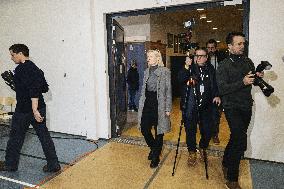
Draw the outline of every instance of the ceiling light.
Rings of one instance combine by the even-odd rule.
[[[220,43],[220,41],[218,40],[215,42]]]
[[[203,8],[197,8],[197,11],[203,11],[205,9]]]
[[[201,14],[200,17],[200,19],[206,19],[206,14]]]
[[[208,23],[211,23],[213,21],[211,20],[207,20]]]
[[[216,27],[211,28],[214,30],[215,30],[219,29]]]

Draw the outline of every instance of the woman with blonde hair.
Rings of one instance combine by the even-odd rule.
[[[163,139],[164,133],[169,132],[171,128],[170,123],[170,114],[172,107],[171,80],[171,74],[169,69],[165,67],[163,63],[162,58],[160,51],[156,50],[149,50],[147,53],[147,58],[148,68],[144,72],[144,76],[142,88],[141,95],[139,102],[138,117],[138,126],[141,132],[144,137],[147,144],[150,148],[150,152],[147,159],[151,160],[150,167],[153,168],[157,167],[160,161],[159,157],[161,153],[163,144]],[[155,135],[154,137],[151,131],[153,126],[155,131]]]

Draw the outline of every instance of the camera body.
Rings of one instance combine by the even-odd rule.
[[[253,77],[255,78],[254,83],[254,85],[259,86],[265,96],[269,97],[274,91],[274,88],[266,82],[260,77],[256,75]],[[251,72],[254,74],[257,72],[262,72],[264,70],[270,70],[272,66],[268,61],[261,61],[261,62],[257,67],[254,72],[254,70]]]
[[[1,75],[7,85],[10,86],[11,89],[15,91],[15,90],[14,75],[12,71],[10,70],[8,71],[6,71],[3,73]]]
[[[184,24],[184,28],[192,29],[195,24],[195,22],[194,18],[191,19],[183,23]]]

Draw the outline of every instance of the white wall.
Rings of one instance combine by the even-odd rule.
[[[251,124],[250,131],[249,130],[250,135],[248,139],[249,143],[249,149],[246,155],[253,158],[283,162],[284,162],[284,92],[284,87],[283,83],[284,79],[284,63],[282,58],[284,55],[284,38],[283,34],[284,28],[284,0],[278,0],[268,1],[264,0],[251,0],[249,32],[250,33],[249,40],[249,55],[257,66],[261,60],[268,60],[273,66],[270,71],[266,71],[264,79],[275,88],[275,92],[268,98],[264,96],[258,87],[254,87],[255,110]]]
[[[31,59],[41,68],[45,71],[46,78],[50,86],[50,91],[46,95],[48,128],[53,131],[82,135],[86,135],[87,132],[95,136],[95,115],[94,111],[95,107],[94,98],[94,63],[92,53],[92,43],[90,15],[90,1],[70,0],[36,0],[26,0],[22,1],[0,1],[0,52],[1,72],[8,69],[14,69],[15,66],[10,59],[8,48],[15,43],[23,43],[29,46]],[[0,95],[4,96],[15,95],[7,86],[1,78],[0,84],[1,88]],[[66,72],[66,77],[63,76]]]

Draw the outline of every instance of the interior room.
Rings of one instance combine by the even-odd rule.
[[[28,127],[21,150],[17,170],[8,170],[5,164],[8,142],[12,134],[12,121],[17,104],[15,91],[1,78],[0,83],[0,188],[45,188],[50,189],[143,188],[147,189],[166,188],[225,188],[227,181],[222,163],[225,145],[228,141],[229,133],[227,122],[222,112],[219,136],[220,145],[211,141],[206,157],[198,151],[196,166],[188,166],[189,153],[186,147],[184,127],[182,128],[180,146],[178,141],[181,119],[181,112],[179,107],[180,89],[176,82],[176,75],[184,63],[186,54],[185,47],[191,54],[196,46],[205,47],[207,39],[214,38],[217,42],[219,51],[226,54],[227,47],[224,40],[227,33],[233,30],[243,31],[249,44],[246,50],[250,59],[257,65],[262,61],[268,61],[273,65],[271,70],[266,70],[263,79],[276,89],[268,98],[258,86],[253,86],[251,93],[254,101],[251,120],[247,134],[247,148],[240,163],[239,176],[239,185],[244,189],[283,188],[284,184],[284,142],[283,91],[284,61],[283,13],[284,0],[269,1],[265,0],[106,0],[25,0],[17,1],[1,0],[0,5],[0,68],[1,74],[9,70],[13,75],[16,65],[9,51],[10,46],[18,43],[27,45],[30,50],[29,59],[42,69],[50,90],[43,94],[46,105],[46,126],[53,142],[61,169],[54,172],[45,172],[43,168],[47,165],[47,158],[34,128]],[[143,76],[143,70],[147,67],[145,54],[148,49],[158,49],[162,54],[164,66],[171,70],[173,82],[173,109],[171,113],[172,131],[166,135],[158,166],[153,168],[149,159],[151,152],[137,127],[137,109],[128,107],[129,97],[126,75],[131,63],[136,62],[138,67],[140,88]],[[135,99],[136,107],[139,100],[139,93]],[[31,108],[29,114],[35,117]]]
[[[140,87],[135,99],[136,107],[138,105],[143,77],[143,73],[147,66],[146,55],[146,51],[150,49],[157,49],[161,52],[165,66],[171,70],[173,105],[173,111],[171,117],[172,131],[164,136],[168,142],[177,142],[181,118],[181,112],[179,108],[180,98],[180,86],[177,79],[178,72],[182,69],[187,53],[194,54],[194,46],[186,49],[187,40],[192,44],[198,44],[199,47],[206,47],[206,42],[210,39],[215,39],[218,43],[217,47],[218,51],[227,52],[227,47],[225,40],[226,35],[231,31],[243,31],[243,4],[234,5],[219,7],[199,8],[186,10],[165,11],[161,13],[155,13],[133,16],[118,17],[114,19],[124,28],[125,38],[126,59],[128,64],[127,68],[128,70],[133,59],[138,63],[139,81]],[[142,134],[137,130],[137,112],[128,109],[126,125],[122,133],[122,137],[141,138]],[[229,132],[226,120],[222,112],[219,135],[220,144],[214,144],[211,140],[211,147],[224,150],[229,138]],[[189,28],[185,26],[186,22],[190,24],[191,35],[190,39],[185,38],[188,31],[189,33]],[[185,134],[183,131],[181,137],[181,142],[185,143]],[[230,22],[231,18],[235,18],[235,22]]]

